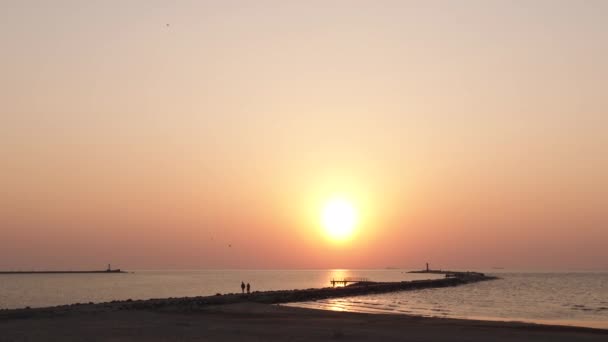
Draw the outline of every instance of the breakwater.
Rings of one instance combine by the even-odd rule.
[[[110,264],[108,264],[107,269],[103,270],[43,270],[37,271],[33,270],[27,271],[0,271],[0,275],[6,274],[10,275],[29,274],[95,274],[102,273],[100,274],[114,273],[128,273],[119,269],[112,269]]]
[[[456,286],[475,282],[491,280],[497,278],[487,276],[480,274],[469,274],[463,273],[452,277],[440,279],[428,280],[420,280],[397,282],[361,282],[347,286],[342,287],[300,290],[260,292],[249,295],[249,301],[272,304],[276,304],[293,302],[318,300],[332,298],[347,297],[370,294],[433,288]]]
[[[128,273],[117,268],[116,270],[107,270],[73,271],[0,271],[0,275],[5,274],[60,274],[85,274],[100,273],[104,274],[109,273]]]
[[[234,293],[209,296],[136,300],[113,301],[102,303],[82,303],[45,308],[6,310],[0,310],[0,318],[14,318],[51,315],[75,312],[83,313],[92,312],[122,310],[150,310],[195,311],[200,308],[211,305],[218,305],[251,302],[269,304],[275,304],[336,298],[371,294],[434,288],[456,286],[477,282],[491,280],[497,278],[477,273],[454,273],[455,276],[431,280],[420,280],[396,282],[376,282],[368,281],[342,287],[315,288],[298,290],[261,291],[248,294]]]

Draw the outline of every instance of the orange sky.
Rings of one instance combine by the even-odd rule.
[[[200,1],[105,1],[101,3],[74,1],[3,1],[0,5],[0,73],[0,269],[99,268],[110,262],[124,268],[234,268],[419,267],[426,261],[441,267],[498,267],[535,269],[608,268],[608,62],[608,2],[540,1],[529,3],[474,1],[447,3],[440,1]],[[360,220],[355,236],[340,244],[326,238],[319,223],[323,202],[335,195],[347,198],[359,209]]]

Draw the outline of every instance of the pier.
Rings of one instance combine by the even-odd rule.
[[[340,279],[334,279],[330,280],[330,284],[334,287],[337,285],[347,286],[350,282],[351,284],[362,283],[368,283],[372,282],[367,278],[359,277],[346,277],[348,278]]]
[[[436,274],[440,274],[445,275],[446,278],[471,277],[485,277],[484,273],[468,271],[458,271],[440,270],[442,269],[436,270],[429,268],[429,263],[426,263],[426,268],[422,270],[416,270],[407,272],[410,273],[421,273]]]

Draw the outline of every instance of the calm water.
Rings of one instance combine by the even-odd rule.
[[[509,320],[608,328],[608,273],[497,273],[501,280],[471,284],[459,287],[400,292],[290,304],[296,306],[333,310],[378,313],[398,313],[428,316]],[[39,307],[75,303],[111,301],[117,299],[139,299],[192,296],[239,292],[241,281],[250,282],[253,290],[299,289],[325,287],[329,285],[329,279],[350,276],[365,277],[378,281],[391,281],[425,279],[437,276],[420,274],[408,274],[400,270],[195,270],[191,271],[139,271],[127,274],[58,274],[36,275],[0,275],[0,308]]]
[[[502,278],[494,281],[483,282],[450,288],[427,289],[418,291],[409,291],[299,303],[288,305],[332,310],[377,313],[400,313],[436,317],[443,317],[511,321],[518,321],[592,327],[608,329],[608,273],[504,273],[496,275]]]
[[[332,270],[230,270],[152,271],[149,270],[123,274],[41,274],[0,275],[0,308],[8,308],[39,307],[78,303],[98,302],[129,299],[142,299],[210,295],[225,293],[240,292],[241,281],[248,282],[252,285],[252,291],[318,288],[330,286],[329,279],[351,276],[365,277],[378,281],[392,281],[422,279],[428,279],[429,275],[404,274],[401,270],[356,270],[352,271]]]

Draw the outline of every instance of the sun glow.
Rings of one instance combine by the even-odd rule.
[[[332,240],[341,241],[345,240],[351,237],[357,224],[358,217],[357,216],[357,212],[354,206],[349,202],[340,198],[335,198],[327,202],[323,208],[321,220],[322,220],[322,225],[326,233]]]

